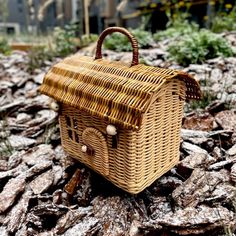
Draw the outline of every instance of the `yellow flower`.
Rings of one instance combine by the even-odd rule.
[[[183,7],[185,5],[184,1],[180,1],[178,4],[179,7]]]
[[[152,8],[156,8],[157,6],[157,4],[155,3],[151,3],[150,6]]]
[[[208,16],[207,15],[202,18],[206,21],[208,20]]]
[[[192,4],[193,3],[189,2],[187,4],[186,2],[186,7],[189,8],[190,8]]]
[[[227,9],[231,9],[232,8],[232,4],[225,4],[225,8]]]
[[[215,5],[215,1],[210,1],[210,5]]]

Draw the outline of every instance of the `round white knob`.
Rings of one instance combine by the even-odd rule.
[[[55,111],[57,112],[59,109],[59,104],[57,102],[53,101],[50,103],[50,108]]]
[[[109,125],[106,127],[106,131],[108,135],[112,135],[113,136],[117,134],[117,130],[115,126],[113,125]]]
[[[81,149],[82,152],[86,153],[87,151],[87,146],[85,145],[83,145]]]

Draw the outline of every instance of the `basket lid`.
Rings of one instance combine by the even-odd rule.
[[[74,55],[67,58],[52,67],[45,76],[43,83],[40,88],[41,92],[53,98],[58,101],[79,109],[90,114],[106,120],[110,123],[116,124],[128,129],[137,129],[141,126],[143,114],[147,111],[155,96],[164,84],[173,79],[177,79],[185,82],[186,86],[186,98],[191,99],[200,99],[201,95],[199,84],[193,77],[183,72],[173,70],[147,66],[138,63],[138,56],[136,53],[133,57],[132,66],[130,67],[123,63],[109,61],[101,58],[101,54],[97,53],[95,59],[87,56]],[[128,31],[122,28],[111,27],[120,29],[126,33],[128,32],[131,42],[133,39]],[[103,42],[98,42],[98,47]],[[133,47],[137,44],[132,43]],[[135,48],[134,53],[138,52]]]

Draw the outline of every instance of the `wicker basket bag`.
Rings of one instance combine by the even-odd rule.
[[[185,99],[199,99],[201,94],[198,83],[190,75],[179,71],[141,65],[138,61],[138,44],[136,40],[125,28],[111,27],[103,31],[98,40],[95,58],[77,55],[70,56],[52,67],[46,75],[40,90],[47,95],[59,102],[60,108],[59,116],[62,144],[65,150],[72,156],[106,178],[117,186],[131,193],[138,193],[151,184],[159,177],[172,168],[179,160],[180,131],[182,119],[183,107]],[[104,38],[114,32],[120,32],[128,37],[133,47],[133,56],[131,66],[119,62],[102,59],[101,49]]]

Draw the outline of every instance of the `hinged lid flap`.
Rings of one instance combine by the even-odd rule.
[[[190,99],[199,99],[201,95],[199,84],[193,77],[183,72],[173,70],[147,66],[141,64],[137,64],[136,58],[138,54],[133,57],[133,66],[129,67],[125,64],[120,62],[113,62],[106,60],[100,58],[102,54],[96,53],[96,59],[85,56],[74,55],[65,59],[61,62],[53,66],[46,75],[42,85],[40,91],[58,101],[74,107],[103,119],[106,119],[110,123],[116,124],[129,129],[137,129],[141,126],[142,116],[147,110],[152,101],[152,97],[159,91],[162,85],[172,79],[178,79],[185,82],[186,86],[186,97]],[[129,31],[125,30],[126,34]],[[135,43],[132,44],[134,48]],[[131,37],[131,41],[134,39]]]

